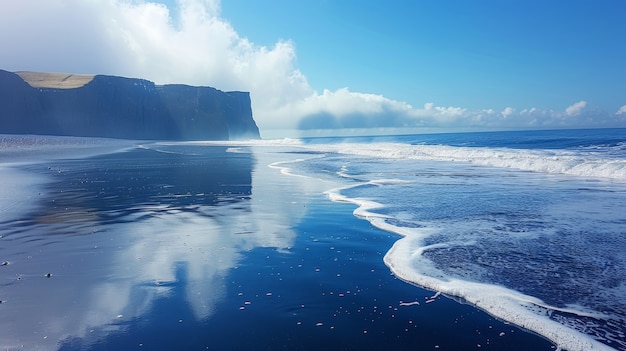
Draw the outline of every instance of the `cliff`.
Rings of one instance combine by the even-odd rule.
[[[79,75],[52,73],[19,72],[15,73],[0,70],[0,133],[11,134],[35,134],[102,137],[131,139],[176,140],[213,140],[258,139],[260,135],[252,116],[250,97],[247,92],[225,92],[209,87],[197,87],[182,85],[158,85],[146,80],[100,75]]]

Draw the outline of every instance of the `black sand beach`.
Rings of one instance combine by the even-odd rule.
[[[471,306],[396,279],[382,261],[384,254],[399,237],[377,229],[352,215],[353,205],[330,202],[321,192],[326,185],[314,179],[284,175],[267,165],[278,160],[297,158],[278,153],[216,147],[183,147],[142,149],[84,159],[56,161],[22,166],[22,171],[40,174],[47,181],[31,189],[31,197],[37,204],[18,218],[0,218],[0,260],[8,263],[0,268],[0,310],[3,315],[1,345],[3,349],[116,350],[437,350],[550,350],[556,347],[544,339],[497,320]]]

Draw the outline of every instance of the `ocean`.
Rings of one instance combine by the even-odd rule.
[[[134,349],[239,350],[530,350],[626,350],[626,129],[594,129],[291,139],[238,142],[160,142],[26,136],[0,136],[0,263],[0,346],[4,349],[78,350]]]

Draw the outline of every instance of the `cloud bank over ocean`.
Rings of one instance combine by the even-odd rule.
[[[378,94],[354,92],[347,87],[335,90],[317,90],[309,84],[305,75],[297,66],[296,43],[288,40],[277,41],[273,46],[257,45],[239,34],[221,13],[219,0],[178,0],[176,9],[150,1],[101,0],[80,1],[71,0],[22,0],[3,4],[0,13],[0,68],[15,71],[21,70],[108,74],[149,79],[159,84],[174,83],[212,86],[222,90],[251,91],[254,116],[262,132],[299,129],[311,131],[320,129],[401,128],[407,131],[433,130],[561,128],[618,127],[626,125],[625,106],[616,111],[606,111],[585,100],[575,101],[559,110],[522,106],[508,107],[498,112],[487,106],[480,110],[469,109],[461,106],[442,106],[426,101],[419,107]]]

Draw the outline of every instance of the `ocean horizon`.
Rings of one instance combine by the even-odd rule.
[[[626,128],[311,138],[221,142],[205,141],[185,142],[131,141],[89,138],[0,135],[0,175],[5,182],[0,193],[0,330],[0,346],[4,349],[79,350],[191,349],[214,350],[471,350],[626,350],[626,225],[622,208],[626,207]]]

